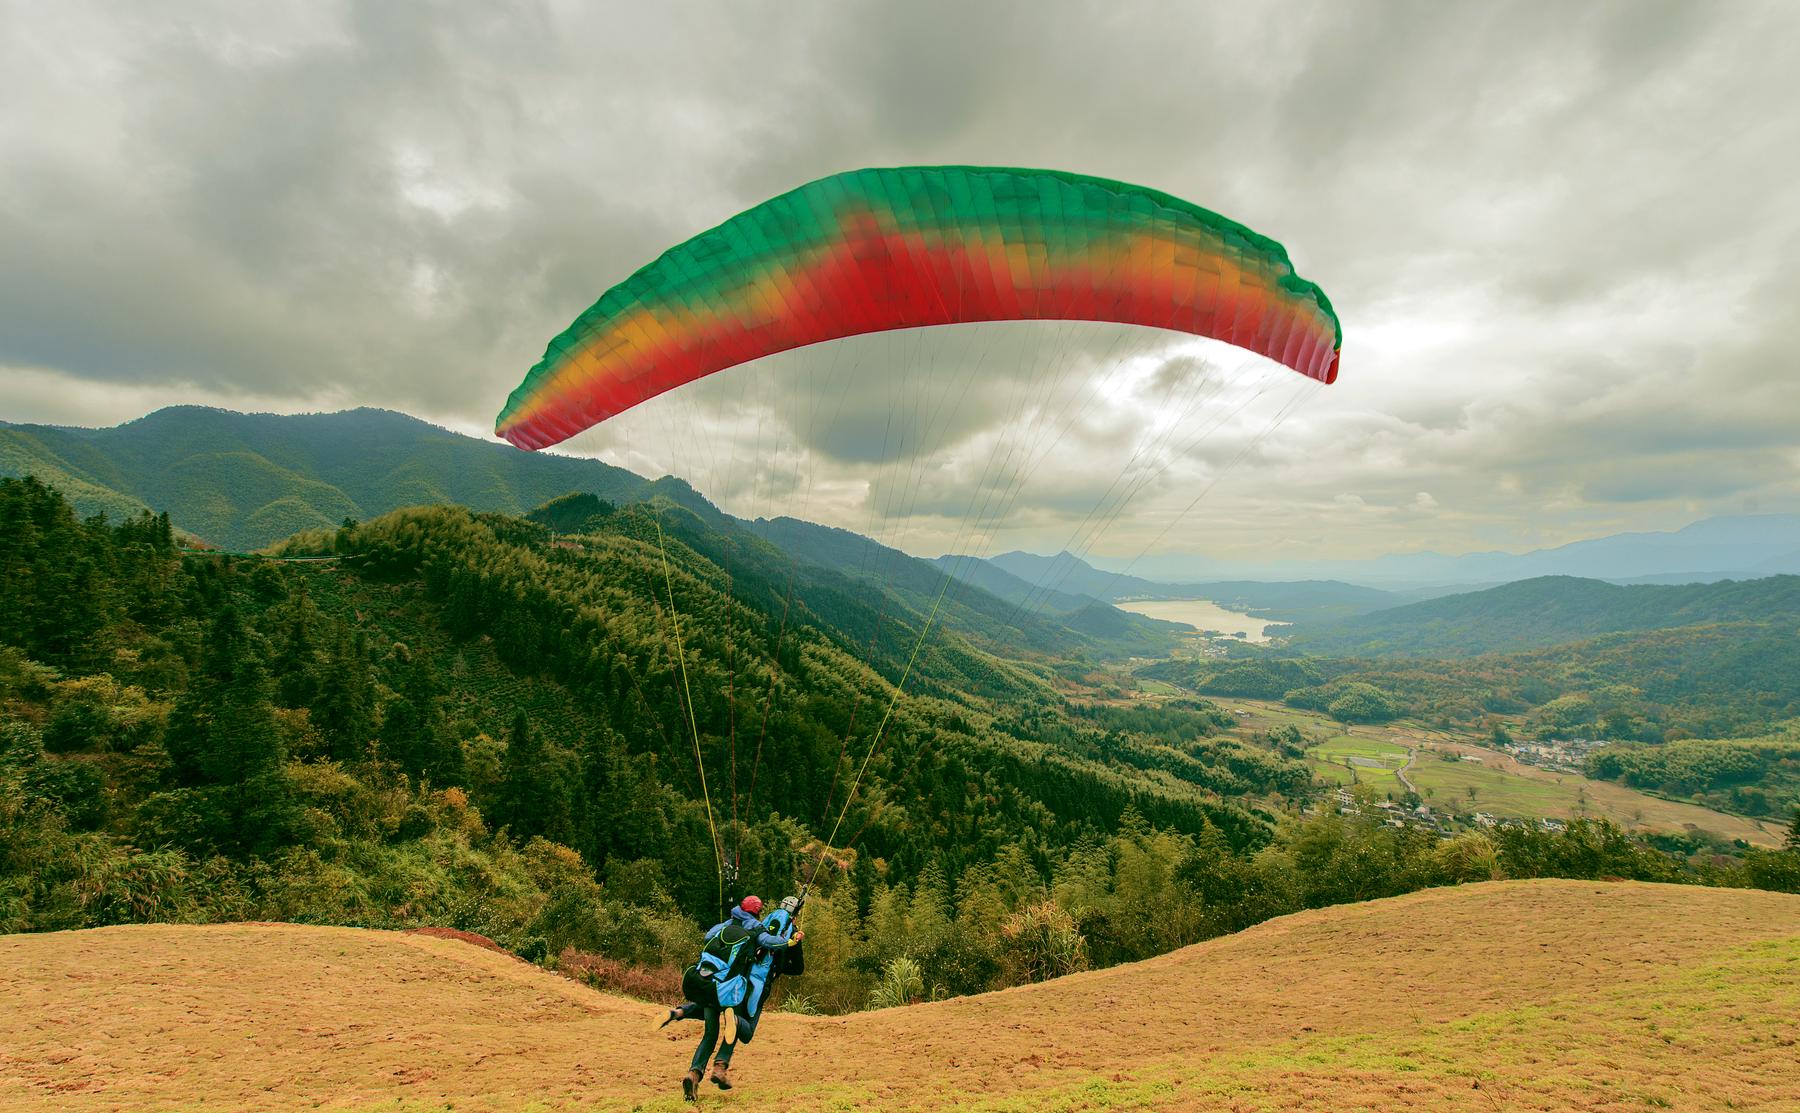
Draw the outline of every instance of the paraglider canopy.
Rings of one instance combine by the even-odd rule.
[[[948,166],[858,170],[819,179],[739,214],[667,252],[607,292],[552,342],[498,415],[497,433],[521,448],[545,448],[682,384],[769,354],[857,334],[949,324],[1013,320],[1080,320],[1142,325],[1209,337],[1258,353],[1326,384],[1336,379],[1342,329],[1319,287],[1296,274],[1282,245],[1220,215],[1165,193],[1116,181],[1056,171]]]
[[[820,179],[753,207],[672,248],[609,290],[551,342],[498,414],[497,433],[526,450],[552,446],[665,393],[691,411],[655,438],[680,457],[669,471],[689,478],[705,457],[704,490],[742,489],[793,492],[801,505],[742,517],[760,527],[806,519],[814,482],[803,451],[789,453],[785,476],[740,468],[740,442],[712,436],[693,418],[694,392],[675,388],[765,356],[859,335],[910,329],[909,342],[947,335],[1061,331],[1063,348],[1033,372],[1030,360],[945,359],[948,376],[933,376],[938,359],[920,352],[882,360],[871,394],[885,412],[881,434],[860,436],[859,452],[878,445],[893,482],[866,490],[868,548],[855,574],[880,579],[909,573],[891,525],[909,519],[937,449],[951,444],[973,384],[995,382],[991,435],[966,437],[968,463],[936,513],[957,522],[935,590],[911,588],[915,612],[889,620],[889,608],[907,600],[882,590],[864,654],[887,650],[892,668],[870,692],[881,710],[858,727],[859,688],[843,731],[819,826],[818,854],[794,904],[771,915],[792,921],[838,841],[930,635],[965,563],[985,552],[1027,482],[1069,431],[1123,383],[1142,382],[1155,396],[1155,410],[1128,424],[1131,452],[1059,550],[1078,559],[1149,485],[1224,424],[1249,432],[1182,493],[1188,511],[1303,398],[1337,377],[1342,329],[1327,297],[1295,271],[1282,244],[1195,204],[1146,187],[1059,171],[960,166],[857,170]],[[664,502],[653,500],[648,512],[660,568],[657,612],[667,629],[671,680],[692,755],[724,903],[728,861],[733,880],[748,816],[776,693],[800,546],[789,549],[789,576],[771,652],[748,795],[738,794],[735,628],[744,628],[731,603],[735,536],[725,536],[713,567],[722,575],[727,604],[698,621],[724,623],[725,708],[703,732],[689,675],[687,632],[662,526]],[[1222,373],[1188,353],[1143,376],[1111,346],[1098,361],[1070,360],[1069,329],[1038,329],[1039,322],[1091,322],[1165,345],[1165,331],[1231,344],[1253,364]],[[776,387],[758,399],[754,459],[763,464],[762,415],[809,443],[822,409]],[[733,849],[728,856],[716,821],[706,756],[709,746],[728,759]],[[995,623],[1004,630],[1046,606],[1068,574],[1054,563]],[[1291,380],[1291,395],[1259,433],[1242,417],[1277,380]],[[1097,490],[1106,478],[1089,467],[1076,487]],[[853,846],[880,811],[875,808],[841,846]],[[928,399],[919,378],[944,382],[943,396]],[[755,917],[762,902],[747,896],[737,910]],[[860,757],[851,747],[853,733],[867,736]],[[984,330],[937,328],[991,322]]]

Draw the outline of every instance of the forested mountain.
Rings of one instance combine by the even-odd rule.
[[[260,548],[302,529],[335,527],[345,518],[363,519],[415,504],[450,504],[517,515],[568,491],[585,491],[613,501],[647,497],[648,480],[595,460],[532,453],[464,436],[399,413],[370,409],[303,415],[248,414],[195,406],[170,407],[116,427],[96,429],[0,423],[0,475],[33,475],[62,489],[81,515],[104,511],[117,517],[147,509],[168,513],[175,526],[221,548],[240,551]]]
[[[1692,737],[1715,738],[1762,734],[1788,720],[1800,719],[1800,630],[1791,622],[1718,624],[1618,633],[1536,650],[1458,657],[1361,659],[1245,651],[1232,658],[1176,658],[1140,667],[1139,676],[1167,681],[1200,694],[1275,699],[1354,720],[1416,718],[1435,725],[1485,729],[1499,715],[1515,720],[1529,735],[1651,741]],[[1778,792],[1755,814],[1777,814],[1789,805]],[[1347,695],[1352,697],[1342,708],[1332,706]]]
[[[1050,589],[1011,573],[993,561],[965,554],[948,554],[936,558],[934,563],[960,580],[977,587],[1017,607],[1028,608],[1035,612],[1067,613],[1080,610],[1099,602],[1094,596]]]
[[[1232,718],[1203,700],[1132,706],[1072,699],[1043,662],[1002,659],[944,628],[921,640],[926,612],[863,581],[791,560],[765,541],[664,500],[615,508],[579,497],[543,508],[537,521],[452,507],[411,508],[295,543],[328,554],[298,561],[179,553],[167,517],[80,521],[52,488],[0,479],[0,931],[142,921],[282,920],[477,930],[538,961],[584,951],[656,967],[690,960],[699,924],[715,917],[727,858],[754,890],[788,893],[816,880],[806,914],[824,1005],[858,1008],[898,969],[922,970],[933,992],[970,992],[1148,955],[1290,910],[1506,873],[1800,885],[1800,857],[1752,851],[1730,866],[1663,856],[1604,824],[1576,824],[1567,837],[1522,830],[1445,842],[1362,815],[1297,815],[1315,786],[1292,738],[1237,739],[1221,732]]]
[[[575,536],[527,521],[450,507],[405,510],[331,534],[332,558],[308,563],[179,555],[166,517],[79,523],[57,493],[31,481],[0,481],[0,554],[8,746],[31,766],[17,790],[49,802],[56,829],[107,837],[124,870],[137,853],[179,854],[183,878],[209,861],[278,860],[320,883],[368,838],[408,841],[467,824],[572,845],[601,874],[642,861],[646,908],[665,892],[693,917],[710,916],[716,876],[705,798],[727,850],[741,846],[745,875],[772,889],[794,885],[806,847],[835,832],[828,871],[861,862],[863,886],[961,874],[1007,851],[1042,855],[1113,827],[1128,810],[1157,825],[1255,848],[1272,835],[1263,801],[1305,794],[1310,777],[1298,762],[1217,736],[1221,715],[1203,704],[1149,712],[1073,706],[1030,670],[988,655],[940,627],[921,645],[922,612],[834,573],[788,575],[795,563],[744,531],[722,532],[667,502],[590,514]],[[13,889],[8,922],[51,926],[79,913]]]
[[[1800,516],[1789,514],[1729,516],[1704,519],[1674,531],[1621,533],[1520,554],[1493,552],[1446,557],[1431,554],[1383,559],[1396,572],[1414,562],[1408,570],[1413,577],[1448,582],[1494,582],[1552,576],[1569,576],[1617,581],[1666,578],[1675,582],[1704,582],[1800,571]]]
[[[1091,598],[1062,595],[1056,608],[1022,604],[1015,585],[995,576],[983,579],[965,574],[966,562],[954,557],[927,562],[853,532],[787,518],[741,522],[743,528],[802,560],[836,572],[852,580],[876,583],[922,613],[938,608],[940,618],[999,652],[1026,651],[1064,655],[1086,653],[1114,657],[1163,655],[1188,632],[1183,626],[1128,613]]]
[[[1122,598],[1166,597],[1173,587],[1129,575],[1117,574],[1096,569],[1071,553],[1065,551],[1051,557],[1016,550],[987,558],[989,564],[1027,583],[1038,593],[1054,591],[1085,595],[1109,601]]]
[[[154,508],[167,513],[174,528],[231,551],[258,549],[302,531],[335,531],[343,520],[375,516],[403,506],[442,504],[518,515],[573,491],[612,504],[660,498],[685,507],[711,527],[728,532],[739,526],[789,547],[800,559],[857,580],[875,580],[916,607],[930,609],[945,581],[931,565],[856,534],[788,519],[738,524],[678,477],[650,480],[598,461],[523,451],[454,433],[401,414],[375,410],[292,416],[246,414],[198,407],[174,407],[111,429],[0,425],[0,474],[34,474],[63,490],[80,515],[105,512],[117,520]],[[957,586],[945,597],[941,620],[998,648],[1058,654],[1090,653],[1112,657],[1165,652],[1181,629],[1134,615],[1089,613],[1073,620],[1027,612],[982,592]],[[580,525],[564,521],[551,527],[566,531]]]
[[[1301,629],[1292,636],[1290,646],[1307,652],[1337,655],[1427,657],[1471,655],[1546,647],[1606,634],[1733,622],[1780,623],[1800,619],[1800,576],[1773,576],[1754,580],[1680,585],[1618,585],[1597,580],[1551,575],[1485,590],[1449,596]]]

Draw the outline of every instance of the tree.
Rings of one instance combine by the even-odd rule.
[[[1326,707],[1329,714],[1340,721],[1361,723],[1386,721],[1396,717],[1398,712],[1390,696],[1383,690],[1373,685],[1360,682],[1354,682],[1345,685]]]
[[[1800,806],[1795,806],[1793,813],[1793,817],[1786,834],[1785,843],[1786,849],[1800,855]]]
[[[271,662],[276,679],[278,693],[283,706],[297,708],[311,706],[318,695],[320,684],[319,670],[320,655],[314,641],[314,630],[317,620],[317,612],[302,580],[287,606],[288,618],[280,648]]]
[[[460,785],[463,780],[463,757],[460,742],[445,731],[442,723],[439,689],[431,663],[424,653],[414,654],[403,645],[396,645],[395,654],[400,675],[399,696],[385,709],[378,738],[382,758],[393,762],[411,777],[439,786]]]
[[[347,625],[338,623],[331,646],[325,658],[311,710],[312,721],[326,737],[330,759],[346,764],[368,759],[368,745],[375,734],[374,689],[365,645],[360,635],[353,635]]]
[[[292,813],[291,792],[283,770],[287,748],[271,702],[269,679],[235,608],[227,607],[218,614],[205,642],[200,676],[176,704],[165,743],[176,788],[152,814],[163,818],[152,826],[165,837],[199,848],[208,848],[246,858],[282,845],[288,837]]]
[[[496,819],[500,825],[510,827],[515,838],[521,841],[538,835],[560,842],[574,842],[569,788],[562,764],[533,729],[524,709],[516,710],[502,762],[502,773]]]

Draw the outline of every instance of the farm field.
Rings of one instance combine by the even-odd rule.
[[[1169,682],[1152,678],[1136,678],[1135,682],[1139,691],[1148,695],[1167,697],[1176,697],[1182,694],[1181,689]]]
[[[1470,761],[1445,761],[1436,749],[1423,749],[1407,774],[1427,801],[1439,806],[1453,806],[1459,810],[1480,810],[1499,816],[1536,819],[1549,816],[1563,818],[1602,813],[1589,805],[1578,786],[1541,781]],[[1488,763],[1499,762],[1501,754],[1484,755]],[[1631,826],[1628,816],[1623,825]]]
[[[1373,759],[1413,749],[1418,754],[1405,773],[1432,804],[1462,811],[1482,810],[1501,818],[1607,818],[1629,830],[1682,831],[1695,828],[1762,846],[1780,846],[1781,827],[1687,803],[1654,797],[1614,783],[1524,765],[1507,754],[1478,745],[1474,736],[1405,720],[1384,724],[1346,726],[1322,714],[1290,708],[1273,701],[1223,697],[1216,702],[1237,715],[1240,733],[1250,734],[1290,724],[1322,742],[1310,751],[1307,758],[1322,779],[1335,784],[1351,783],[1345,760],[1353,755]],[[1405,791],[1395,775],[1381,768],[1358,767],[1358,777],[1382,794]],[[1481,763],[1445,762],[1434,751],[1472,755]],[[1477,790],[1472,804],[1467,794],[1471,785]]]
[[[1300,913],[1148,961],[985,995],[840,1017],[772,1014],[738,1057],[731,1094],[707,1088],[702,1106],[814,1110],[1156,1110],[1415,1111],[1718,1109],[1789,1112],[1800,1086],[1800,895],[1633,883],[1534,881],[1471,885]],[[600,993],[508,956],[454,940],[354,929],[281,925],[130,926],[0,938],[0,1109],[75,1112],[127,1109],[468,1113],[687,1109],[676,1090],[697,1026],[653,1029],[659,1006]],[[1189,1002],[1189,1016],[1172,1024],[1164,1001]]]
[[[1349,733],[1334,736],[1308,751],[1308,759],[1319,778],[1342,785],[1356,783],[1369,785],[1379,793],[1401,793],[1405,787],[1397,778],[1397,771],[1407,763],[1409,753],[1406,747],[1384,739]]]
[[[1463,742],[1433,740],[1422,745],[1474,755],[1484,764],[1461,766],[1459,775],[1477,778],[1478,799],[1485,800],[1480,787],[1485,784],[1504,794],[1539,791],[1549,794],[1536,799],[1544,806],[1565,809],[1538,813],[1565,817],[1583,814],[1606,817],[1628,829],[1680,831],[1691,826],[1761,846],[1780,846],[1784,834],[1781,826],[1720,812],[1681,801],[1664,800],[1614,783],[1523,765],[1510,755]],[[1441,766],[1458,771],[1459,766],[1444,762],[1425,752],[1412,768],[1431,776]],[[1493,812],[1484,802],[1479,807]],[[1519,781],[1534,787],[1521,788]]]

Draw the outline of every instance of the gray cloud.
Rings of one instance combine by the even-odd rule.
[[[1104,5],[920,4],[571,6],[552,3],[38,5],[0,1],[0,402],[8,419],[111,422],[175,398],[290,409],[377,403],[478,430],[566,321],[660,249],[782,189],[849,166],[941,162],[1058,166],[1153,184],[1224,211],[1289,243],[1301,271],[1329,290],[1346,323],[1344,377],[1264,432],[1291,397],[1274,388],[1197,443],[1187,436],[1245,402],[1261,371],[1239,354],[1162,335],[1055,326],[949,330],[847,341],[737,369],[580,437],[569,446],[646,470],[677,469],[738,512],[801,512],[931,552],[956,542],[971,498],[995,488],[993,544],[1050,547],[1087,532],[1096,552],[1128,559],[1146,546],[1240,558],[1527,546],[1624,528],[1669,528],[1710,513],[1800,508],[1800,390],[1789,339],[1800,286],[1800,218],[1790,200],[1800,133],[1800,17],[1780,3]]]

